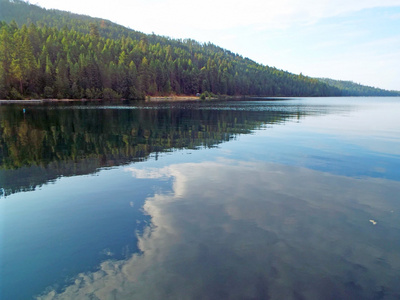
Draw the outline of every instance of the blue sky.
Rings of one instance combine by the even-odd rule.
[[[302,73],[309,76],[348,80],[367,85],[392,90],[400,90],[400,0],[302,0],[282,0],[278,1],[264,0],[204,0],[200,2],[183,0],[125,0],[103,1],[88,0],[84,1],[39,0],[30,2],[46,8],[54,8],[104,18],[139,31],[167,36],[174,38],[191,38],[201,42],[211,42],[231,51],[252,59],[262,64],[272,66],[297,74]]]

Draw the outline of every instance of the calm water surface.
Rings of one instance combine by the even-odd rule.
[[[304,98],[272,101],[177,103],[135,103],[116,105],[91,105],[27,106],[24,115],[21,106],[0,106],[0,299],[353,299],[400,299],[400,98]]]

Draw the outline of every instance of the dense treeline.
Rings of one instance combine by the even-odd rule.
[[[336,80],[325,78],[320,78],[319,80],[329,85],[337,88],[341,90],[343,96],[366,96],[364,95],[373,96],[400,96],[400,92],[396,91],[390,91],[377,88],[373,87],[366,86],[349,81]]]
[[[143,99],[146,95],[193,94],[207,92],[224,95],[295,96],[325,96],[340,95],[340,90],[312,78],[292,74],[273,68],[261,65],[211,44],[201,44],[191,40],[175,40],[154,35],[146,35],[103,20],[52,10],[47,10],[19,1],[0,0],[3,20],[0,25],[0,97],[8,99],[37,98],[112,98]],[[14,16],[20,23],[8,20]]]
[[[148,35],[122,26],[103,19],[91,17],[53,9],[48,10],[35,5],[32,5],[20,0],[15,0],[11,2],[8,0],[0,0],[0,20],[9,23],[14,21],[20,26],[27,24],[33,23],[39,26],[57,27],[59,29],[66,28],[84,33],[90,33],[91,28],[90,24],[94,24],[98,27],[99,33],[102,37],[113,39],[117,39],[130,36],[133,39],[139,39],[146,36],[150,39],[152,43],[165,42],[167,39],[163,37],[155,35]]]
[[[393,92],[362,86],[347,82],[316,79],[301,75],[296,75],[256,63],[251,60],[211,44],[201,44],[192,40],[177,40],[152,34],[148,35],[129,29],[106,20],[55,10],[47,10],[19,0],[0,0],[0,60],[0,98],[12,99],[35,98],[108,98],[143,99],[146,95],[193,94],[207,92],[224,95],[292,96],[397,96],[400,92]]]

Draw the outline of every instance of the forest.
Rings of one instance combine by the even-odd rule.
[[[203,93],[228,96],[333,96],[370,95],[371,90],[353,92],[327,81],[294,74],[267,66],[262,65],[210,43],[202,44],[190,39],[178,40],[153,34],[147,35],[104,20],[56,10],[47,10],[19,0],[0,0],[0,99],[25,99],[52,98],[59,99],[144,99],[148,96],[183,95],[194,95]],[[400,95],[397,93],[373,88],[374,95]]]
[[[334,80],[327,78],[319,78],[320,81],[324,82],[329,85],[340,89],[342,96],[400,96],[400,92],[396,91],[387,91],[373,87],[367,86],[352,82],[353,81]]]

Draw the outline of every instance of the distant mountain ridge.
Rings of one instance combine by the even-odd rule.
[[[297,75],[274,68],[262,65],[210,43],[202,44],[190,39],[180,40],[152,34],[148,35],[102,19],[56,10],[49,10],[18,0],[0,0],[0,99],[57,98],[143,99],[148,95],[157,95],[211,93],[218,95],[239,96],[243,95],[266,96],[399,96],[400,92],[387,91],[379,89],[353,88],[338,84],[333,81]]]
[[[400,96],[400,91],[390,91],[373,87],[362,85],[351,81],[335,80],[327,78],[316,78],[319,80],[333,87],[339,88],[342,92],[342,96],[366,96],[364,95],[373,96]]]

